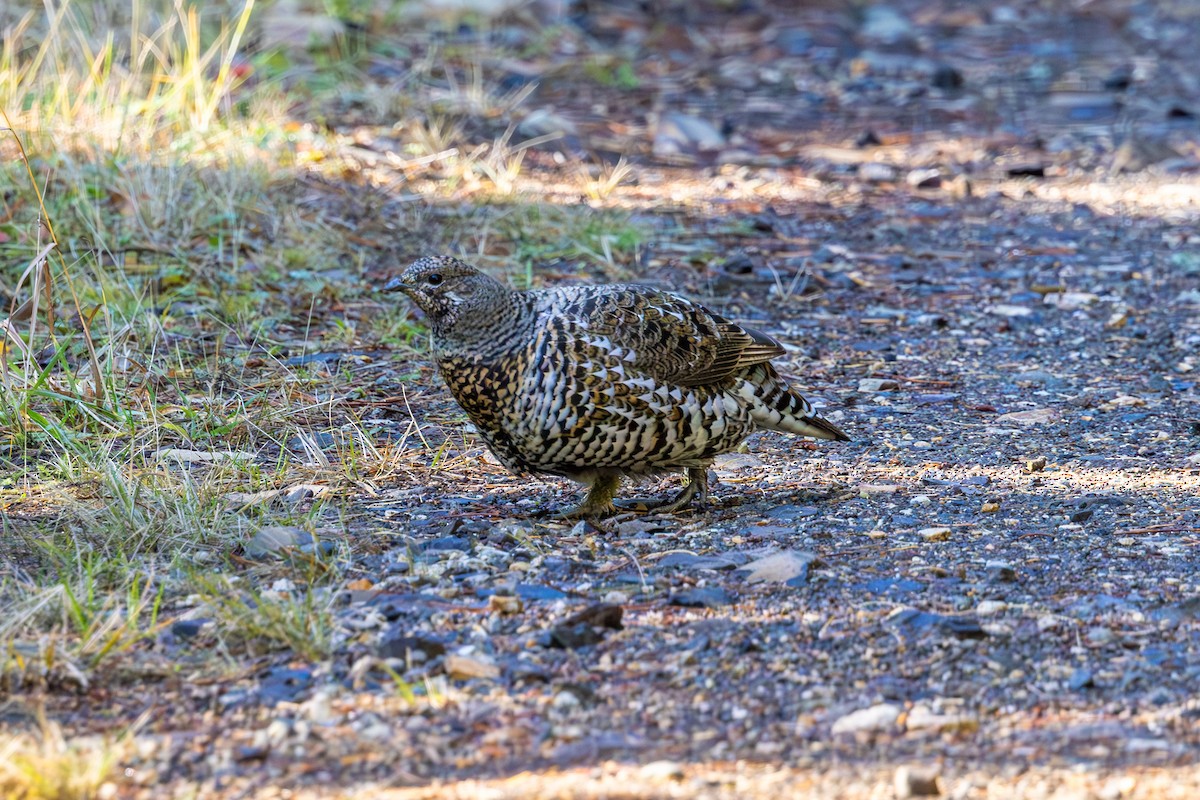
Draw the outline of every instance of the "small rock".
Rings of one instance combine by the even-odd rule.
[[[1032,384],[1039,385],[1046,388],[1055,388],[1059,387],[1063,384],[1063,380],[1044,370],[1032,370],[1019,373],[1012,378],[1018,385],[1025,384]]]
[[[978,728],[978,719],[968,714],[962,713],[937,713],[926,703],[915,703],[905,716],[904,723],[906,731],[934,730],[938,731],[969,730]]]
[[[863,498],[878,494],[895,494],[901,491],[904,487],[899,484],[876,484],[862,483],[857,485],[856,489]]]
[[[660,157],[667,156],[693,155],[697,153],[713,152],[721,150],[726,144],[726,138],[717,127],[707,120],[697,117],[676,112],[668,112],[661,116],[655,130],[652,148],[655,155]]]
[[[931,527],[918,530],[918,535],[924,540],[928,542],[935,542],[944,541],[950,538],[952,534],[952,529],[948,527]]]
[[[871,5],[865,10],[861,34],[867,40],[884,44],[897,44],[913,37],[913,27],[906,17],[897,9],[884,5]]]
[[[751,584],[760,582],[781,583],[795,586],[798,579],[801,584],[806,581],[810,567],[817,559],[815,554],[790,550],[774,553],[751,562],[739,569],[737,573],[744,573],[745,580]]]
[[[1029,426],[1053,422],[1057,417],[1056,411],[1046,408],[1037,408],[1023,411],[1006,413],[996,417],[996,423],[1012,423],[1023,426]]]
[[[961,89],[965,83],[963,74],[956,68],[947,64],[939,64],[935,69],[931,78],[931,85],[938,89],[945,91],[950,91]]]
[[[384,636],[377,646],[377,653],[381,659],[394,659],[419,664],[445,654],[446,648],[442,642],[427,637],[406,635],[389,631]]]
[[[939,170],[935,169],[918,169],[910,172],[906,177],[906,181],[909,186],[918,189],[935,189],[940,187],[942,182],[941,176]]]
[[[1033,309],[1025,306],[1010,304],[993,304],[985,309],[988,313],[1009,318],[1029,316],[1033,314]]]
[[[1048,463],[1046,457],[1038,457],[1036,458],[1027,460],[1025,464],[1025,473],[1033,473],[1042,471]]]
[[[657,760],[642,766],[639,771],[640,776],[648,781],[662,782],[682,780],[685,775],[683,767],[679,763],[669,760]]]
[[[281,554],[285,549],[302,547],[314,543],[312,534],[300,528],[293,526],[263,526],[245,546],[245,553],[248,557],[258,559],[271,555]]]
[[[975,610],[978,615],[983,616],[987,616],[1001,613],[1009,608],[1008,602],[997,600],[983,600],[977,604]]]
[[[495,594],[488,598],[488,602],[489,610],[505,615],[510,615],[520,613],[523,609],[523,604],[520,597],[512,595],[505,595]]]
[[[980,513],[996,513],[1000,511],[1001,507],[999,503],[994,501],[989,501],[982,504],[980,508]]]
[[[1094,686],[1094,675],[1091,670],[1084,668],[1078,668],[1073,672],[1068,681],[1068,685],[1071,690],[1075,691]]]
[[[868,129],[859,133],[854,142],[855,147],[862,149],[869,147],[873,147],[881,145],[882,141],[875,131]]]
[[[859,380],[858,391],[862,393],[872,393],[897,390],[899,386],[898,382],[890,379],[866,378]]]
[[[897,177],[897,172],[895,168],[889,165],[875,162],[869,162],[859,165],[857,173],[859,179],[867,182],[876,183],[886,183],[895,181]]]
[[[905,607],[894,609],[886,618],[887,625],[894,626],[905,638],[934,634],[948,635],[961,640],[987,638],[988,634],[974,617],[959,615],[946,615]]]
[[[489,680],[494,680],[500,676],[500,669],[495,663],[481,657],[450,654],[445,657],[444,668],[447,675],[454,679],[472,679],[477,678]]]
[[[588,607],[572,615],[549,630],[547,646],[563,649],[576,649],[597,644],[604,639],[607,630],[622,630],[623,609],[620,605],[598,604]]]
[[[1015,582],[1017,578],[1015,570],[1013,566],[1005,562],[999,561],[989,561],[985,566],[989,576],[989,580],[996,583],[1002,583]]]
[[[1115,639],[1115,633],[1109,628],[1101,626],[1097,626],[1089,629],[1086,634],[1086,641],[1091,646],[1097,647],[1105,645],[1111,642]]]
[[[893,782],[896,800],[903,800],[914,797],[931,797],[940,796],[942,792],[940,777],[937,771],[931,768],[915,768],[907,766],[902,766],[896,770]]]
[[[1056,307],[1060,310],[1067,311],[1077,310],[1096,303],[1099,299],[1098,295],[1086,292],[1063,292],[1046,294],[1043,299],[1044,304]]]
[[[897,705],[889,703],[882,703],[866,708],[857,710],[841,717],[834,722],[830,732],[835,735],[860,733],[881,732],[895,730],[901,714],[901,708]]]
[[[193,638],[199,634],[207,620],[201,619],[191,619],[189,620],[180,620],[171,624],[169,628],[170,633],[180,640],[185,640]]]
[[[716,608],[731,604],[734,600],[727,591],[718,586],[706,586],[693,588],[671,595],[668,599],[668,603],[675,606],[701,608]]]

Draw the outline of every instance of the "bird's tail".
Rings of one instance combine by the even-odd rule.
[[[850,441],[849,437],[835,425],[817,414],[807,400],[789,387],[769,364],[759,364],[752,368],[745,377],[740,393],[751,402],[751,416],[760,428],[820,439]]]

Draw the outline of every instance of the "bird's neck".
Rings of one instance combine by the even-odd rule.
[[[528,294],[505,289],[463,306],[433,326],[434,342],[440,358],[467,357],[473,360],[490,360],[496,355],[512,351],[528,340],[535,325],[536,318],[532,299]]]

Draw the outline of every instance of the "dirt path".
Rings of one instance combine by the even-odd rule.
[[[637,179],[611,195],[648,234],[633,277],[678,288],[788,344],[783,366],[855,441],[812,447],[769,433],[718,464],[711,511],[618,520],[615,534],[537,520],[531,513],[572,497],[573,486],[509,476],[482,451],[420,353],[382,353],[394,382],[363,374],[353,408],[402,453],[388,481],[361,482],[331,526],[345,577],[333,588],[334,658],[315,663],[293,652],[231,662],[224,674],[190,672],[211,639],[184,628],[121,679],[44,696],[49,714],[79,733],[115,731],[146,715],[110,797],[602,798],[904,797],[938,793],[955,798],[1190,798],[1200,796],[1200,252],[1196,144],[1200,97],[1190,68],[1199,21],[1190,4],[1019,3],[987,10],[905,2],[852,13],[838,3],[764,4],[734,16],[721,4],[650,20],[640,4],[611,3],[582,16],[574,45],[617,53],[609,74],[580,78],[573,51],[487,67],[543,83],[529,105],[572,120],[572,136],[529,152],[522,179],[557,202],[579,203],[556,183],[555,150],[626,155]],[[364,167],[350,187],[306,188],[334,218],[360,182],[384,183],[386,166]],[[287,571],[250,567],[246,575],[269,586]],[[430,222],[470,211],[430,202]],[[412,231],[391,232],[399,252],[415,248]],[[555,265],[539,265],[536,280],[553,282]],[[366,121],[363,141],[389,130]]]

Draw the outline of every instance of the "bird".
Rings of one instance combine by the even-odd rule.
[[[657,513],[674,513],[708,500],[708,469],[718,455],[735,450],[755,430],[779,431],[817,439],[849,441],[847,434],[815,412],[811,404],[781,377],[771,362],[786,352],[780,343],[766,334],[731,321],[678,294],[647,285],[629,284],[572,285],[517,291],[456,257],[431,255],[415,261],[385,285],[385,291],[401,292],[423,311],[430,325],[433,355],[442,378],[480,436],[504,467],[517,474],[548,474],[567,478],[588,487],[581,505],[561,515],[567,519],[599,520],[618,510],[614,502],[622,481],[682,471],[688,480],[676,497],[652,507]]]

